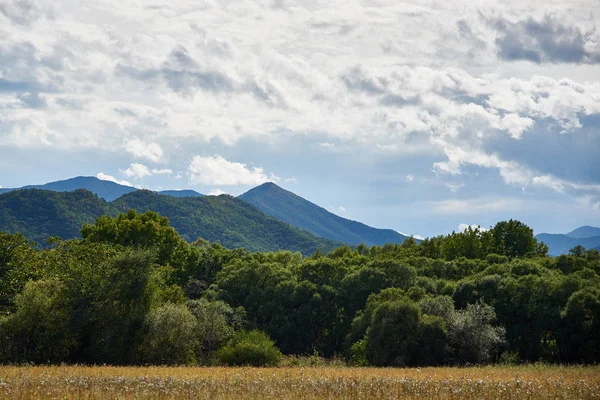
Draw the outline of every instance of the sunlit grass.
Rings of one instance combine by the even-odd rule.
[[[414,369],[389,369],[322,367],[242,368],[164,367],[89,367],[81,366],[27,367],[0,366],[0,399],[130,399],[142,398],[159,399],[193,398],[230,399],[331,399],[336,398],[369,399],[397,398],[480,399],[600,399],[600,367],[534,366],[517,367],[432,368]]]

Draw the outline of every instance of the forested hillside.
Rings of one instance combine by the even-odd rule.
[[[92,223],[98,217],[105,214],[116,214],[110,205],[87,190],[78,190],[71,192],[57,192],[35,189],[24,189],[10,192],[0,195],[0,231],[16,233],[23,233],[27,239],[40,243],[44,242],[48,237],[55,236],[65,239],[80,237],[79,231],[84,222]]]
[[[330,240],[320,238],[268,216],[250,204],[226,195],[218,196],[179,197],[167,196],[144,190],[137,190],[109,203],[86,190],[80,190],[73,192],[57,192],[34,189],[13,191],[0,195],[0,230],[12,233],[21,233],[28,239],[43,245],[46,238],[56,236],[65,239],[80,237],[79,230],[84,222],[92,222],[103,214],[114,215],[132,208],[142,211],[150,210],[159,212],[170,219],[172,225],[186,241],[192,242],[200,238],[213,242],[217,241],[229,248],[243,248],[253,251],[275,251],[285,249],[310,254],[318,249],[328,251],[341,244]]]
[[[191,242],[199,238],[213,242],[217,241],[229,248],[244,248],[251,251],[269,251],[284,250],[299,251],[307,255],[318,249],[327,251],[341,244],[326,239],[322,239],[269,216],[249,204],[228,195],[179,198],[159,195],[151,191],[140,190],[121,197],[111,204],[115,209],[121,212],[133,209],[143,212],[149,210],[154,211],[169,218],[171,224],[184,239]]]
[[[255,206],[264,212],[278,219],[310,232],[320,237],[335,240],[353,245],[364,244],[369,245],[383,245],[388,243],[401,244],[408,237],[390,229],[377,229],[356,221],[349,220],[338,216],[315,204],[310,202],[291,192],[287,191],[272,183],[265,183],[239,196],[239,198]]]
[[[419,244],[409,239],[401,245],[341,247],[327,253],[317,252],[305,258],[289,251],[255,253],[240,249],[231,250],[203,240],[190,245],[168,224],[168,220],[153,212],[139,213],[131,210],[116,217],[104,217],[82,227],[82,240],[56,241],[47,249],[36,249],[20,235],[0,234],[0,363],[184,364],[275,365],[283,354],[337,356],[352,365],[400,366],[459,365],[504,362],[600,363],[600,252],[579,247],[557,258],[547,257],[547,247],[536,240],[531,229],[517,220],[499,222],[489,231],[470,230],[426,240]],[[236,200],[222,197],[221,204]]]

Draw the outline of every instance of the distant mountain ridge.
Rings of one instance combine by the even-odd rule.
[[[600,236],[600,228],[596,227],[588,226],[582,226],[566,234],[566,236],[568,236],[574,238],[588,238],[598,236]]]
[[[0,194],[0,230],[12,233],[23,233],[28,239],[41,243],[51,236],[58,236],[64,239],[79,237],[79,231],[84,222],[93,223],[97,217],[105,214],[113,215],[133,209],[143,213],[149,209],[169,218],[171,224],[185,240],[192,242],[199,238],[213,242],[218,241],[225,247],[234,248],[242,247],[251,251],[275,251],[282,250],[299,251],[304,255],[309,255],[318,250],[327,252],[343,244],[321,238],[267,215],[252,205],[228,195],[214,196],[179,197],[167,196],[145,190],[134,190],[109,203],[85,189],[68,192],[58,192],[36,189],[22,189]]]
[[[408,237],[390,229],[380,229],[371,227],[359,222],[346,219],[336,215],[317,205],[303,198],[272,183],[265,183],[237,197],[255,206],[267,214],[292,225],[310,232],[320,237],[355,245],[363,243],[370,246],[375,245],[383,245],[387,243],[402,244]]]
[[[88,177],[80,176],[64,180],[61,180],[40,185],[29,185],[19,188],[4,188],[0,189],[0,194],[22,189],[36,189],[47,190],[57,192],[69,192],[81,189],[85,189],[109,202],[114,200],[126,194],[139,190],[134,187],[120,184],[110,181],[102,180],[96,177]],[[177,197],[198,197],[204,195],[192,190],[164,190],[156,193]]]
[[[570,249],[578,245],[582,245],[585,249],[595,249],[600,251],[600,228],[588,226],[582,226],[566,234],[554,234],[542,233],[535,236],[539,241],[543,241],[549,248],[549,255],[556,256],[563,254],[568,254]]]

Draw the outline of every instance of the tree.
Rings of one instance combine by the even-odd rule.
[[[193,333],[197,340],[196,347],[196,354],[200,360],[207,361],[214,351],[226,344],[231,338],[236,330],[241,328],[244,322],[245,316],[245,311],[242,306],[234,309],[223,301],[210,301],[206,299],[190,300],[188,306],[192,314],[196,320],[195,328]]]
[[[519,221],[511,219],[508,221],[499,222],[492,228],[491,233],[493,239],[494,253],[506,255],[510,258],[521,257],[529,257],[537,255],[544,256],[548,253],[548,247],[543,242],[539,243],[535,237],[531,228]]]
[[[453,313],[449,321],[448,328],[448,337],[453,353],[456,362],[461,363],[479,364],[488,362],[492,356],[493,352],[504,340],[504,328],[500,327],[495,327],[491,324],[495,317],[494,308],[485,304],[480,302],[468,305],[466,309],[457,311]]]
[[[586,288],[572,294],[569,299],[562,313],[562,317],[565,324],[564,332],[561,338],[561,346],[566,361],[573,362],[597,362],[600,358],[600,290],[597,288]]]
[[[168,303],[160,307],[149,312],[144,322],[144,337],[142,347],[142,361],[149,363],[162,365],[173,364],[187,364],[195,362],[196,358],[194,352],[197,340],[196,332],[197,320],[185,305]]]
[[[145,249],[154,249],[158,256],[157,262],[162,265],[169,261],[173,264],[180,265],[183,261],[177,258],[186,254],[178,254],[186,251],[187,245],[184,240],[180,238],[175,229],[169,226],[169,220],[155,212],[147,211],[142,214],[130,209],[127,213],[123,213],[114,218],[105,215],[98,218],[94,224],[84,224],[81,230],[81,234],[84,240],[92,242],[106,242],[129,247],[137,247]]]
[[[27,283],[22,293],[16,296],[16,312],[8,317],[4,324],[5,346],[3,350],[9,360],[18,362],[57,363],[68,359],[76,344],[75,336],[69,326],[71,311],[64,284],[57,279],[40,281],[32,281]]]

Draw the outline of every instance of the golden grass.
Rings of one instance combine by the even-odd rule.
[[[154,399],[207,398],[212,399],[379,399],[389,398],[422,399],[600,399],[600,367],[559,367],[534,365],[521,367],[430,368],[414,369],[338,368],[332,367],[262,368],[149,367],[89,367],[81,366],[25,367],[0,366],[0,399],[132,399],[145,398]]]

